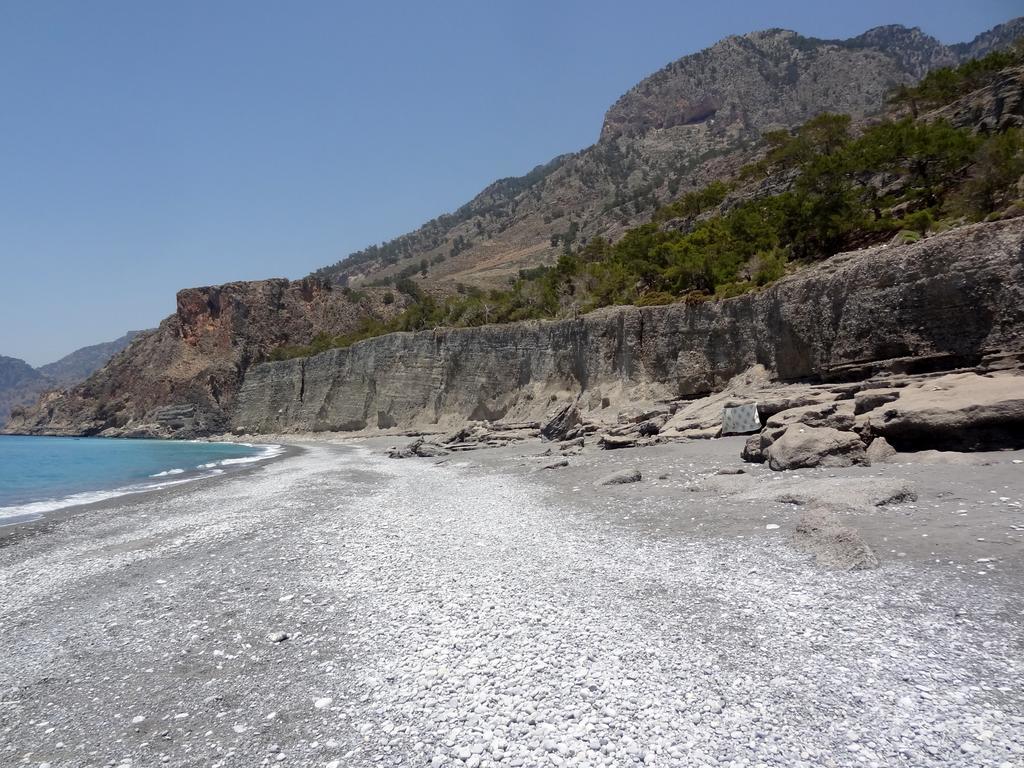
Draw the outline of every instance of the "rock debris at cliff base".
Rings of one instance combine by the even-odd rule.
[[[969,532],[990,539],[1019,511],[1020,493],[1003,489],[1020,465],[960,468],[810,470],[796,478],[753,465],[742,475],[716,475],[739,452],[742,438],[696,452],[675,447],[583,454],[559,471],[533,474],[538,443],[471,455],[393,462],[366,451],[311,444],[306,454],[260,469],[251,475],[74,518],[54,531],[0,548],[0,680],[0,763],[7,765],[413,766],[563,765],[1014,766],[1022,759],[1020,574],[1012,560],[977,564],[971,547],[953,551],[968,571],[903,560],[881,546],[882,568],[852,573],[823,570],[786,542],[799,513],[767,492],[815,481],[854,504],[853,482],[915,482],[922,498],[872,508],[863,515],[890,518],[893,535],[915,536],[913,512],[966,525],[957,510],[973,515]],[[599,472],[641,466],[640,482],[595,489]],[[930,479],[956,495],[937,499],[920,481]],[[704,519],[719,528],[702,534],[690,518]],[[502,468],[480,467],[486,453]],[[862,523],[847,510],[844,523]]]

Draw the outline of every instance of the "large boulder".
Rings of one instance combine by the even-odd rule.
[[[850,400],[811,403],[797,406],[776,413],[769,417],[762,431],[749,437],[740,455],[745,461],[761,463],[768,459],[767,451],[774,442],[796,425],[796,429],[811,427],[826,427],[841,431],[850,431],[855,427],[854,406]]]
[[[792,425],[763,452],[771,469],[782,470],[822,466],[833,467],[848,466],[855,464],[866,463],[866,446],[855,433],[845,432],[829,427],[811,427]]]
[[[899,390],[899,398],[881,404],[859,417],[867,433],[883,437],[898,451],[920,451],[924,450],[967,451],[1024,448],[1024,375],[1006,372],[983,375],[972,373],[950,374],[912,384]]]
[[[770,433],[785,429],[794,424],[801,424],[813,427],[830,427],[843,431],[849,431],[853,429],[855,423],[853,402],[848,400],[813,404],[795,407],[776,413],[767,419],[765,426]]]
[[[564,440],[571,429],[581,423],[580,411],[574,401],[561,407],[549,416],[545,424],[541,427],[540,432],[543,437],[548,440]]]

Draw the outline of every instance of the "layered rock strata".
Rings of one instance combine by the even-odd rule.
[[[446,426],[472,420],[536,420],[572,401],[586,412],[625,408],[632,403],[697,397],[716,390],[750,367],[761,364],[778,380],[857,380],[884,372],[916,373],[957,368],[1024,354],[1024,219],[965,227],[904,246],[884,246],[841,255],[783,279],[765,290],[732,299],[642,308],[612,307],[572,320],[388,335],[305,359],[257,365],[248,372],[231,411],[231,427],[238,432],[357,430],[366,428]]]
[[[283,344],[306,344],[321,333],[334,334],[355,330],[365,317],[397,312],[397,307],[382,307],[369,292],[358,298],[321,280],[310,278],[299,281],[276,279],[188,289],[178,292],[176,311],[154,330],[146,333],[86,380],[64,391],[48,392],[37,405],[15,412],[5,431],[32,434],[179,437],[196,437],[226,430],[234,399],[249,367]]]

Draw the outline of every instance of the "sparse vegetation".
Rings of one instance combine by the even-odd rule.
[[[969,61],[955,68],[945,67],[932,70],[916,85],[899,87],[892,95],[892,102],[906,106],[914,117],[925,111],[945,105],[964,95],[984,86],[996,73],[1008,67],[1024,65],[1024,40],[1019,40],[1007,50],[995,51],[983,57]]]
[[[569,215],[565,229],[551,237],[551,245],[562,248],[556,264],[521,271],[506,289],[485,291],[460,285],[456,294],[443,299],[424,293],[410,278],[427,274],[430,265],[425,259],[398,272],[389,282],[410,299],[406,309],[391,322],[366,321],[357,333],[318,339],[308,346],[276,349],[274,359],[307,355],[388,332],[572,316],[602,306],[621,304],[654,305],[734,296],[769,285],[798,263],[828,257],[842,250],[894,239],[909,243],[958,222],[984,220],[1021,204],[1019,182],[1024,175],[1024,131],[1014,128],[997,135],[977,135],[943,121],[922,122],[911,118],[881,122],[854,136],[849,116],[823,113],[793,131],[776,131],[765,136],[766,151],[762,160],[744,168],[733,182],[716,181],[655,210],[648,223],[628,229],[615,244],[600,236],[581,241],[578,223]],[[917,104],[940,104],[978,86],[1000,68],[1024,61],[1020,45],[1011,52],[994,54],[961,67],[933,72],[912,89],[902,88],[895,98]],[[768,179],[783,179],[783,193],[758,195],[758,185]],[[456,256],[465,243],[456,240],[449,253]],[[563,219],[565,212],[552,210],[551,220]]]

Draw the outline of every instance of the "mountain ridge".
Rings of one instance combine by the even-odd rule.
[[[610,107],[603,124],[608,135],[581,152],[562,155],[522,176],[496,180],[467,204],[402,237],[368,249],[300,281],[272,280],[188,289],[178,292],[177,310],[154,331],[86,380],[65,392],[47,396],[16,421],[39,433],[58,423],[63,433],[192,437],[224,430],[249,369],[290,345],[307,354],[388,330],[388,319],[421,308],[421,297],[465,290],[465,284],[498,287],[524,270],[551,264],[562,254],[576,257],[582,243],[599,234],[611,241],[634,224],[647,221],[661,201],[730,177],[767,150],[755,144],[768,130],[795,129],[822,112],[841,111],[861,120],[885,110],[894,85],[917,82],[913,76],[931,61],[943,63],[958,55],[917,30],[885,26],[841,44],[817,41],[783,29],[727,38],[708,49],[682,58],[640,83]],[[966,44],[965,51],[996,44],[1024,31],[1024,18]],[[787,184],[786,172],[755,182],[754,195],[773,194],[768,187]],[[914,48],[891,56],[878,47],[909,44]]]
[[[879,113],[891,88],[917,80],[930,68],[954,64],[1008,44],[1024,34],[1024,17],[1017,18],[950,47],[914,27],[883,25],[846,40],[819,39],[778,28],[729,36],[702,50],[681,57],[648,76],[616,100],[605,113],[598,140],[590,146],[539,165],[523,176],[496,180],[462,206],[390,241],[367,247],[313,273],[343,285],[392,284],[413,276],[428,290],[450,294],[460,283],[487,288],[502,285],[520,270],[553,263],[565,243],[600,235],[612,238],[650,214],[659,204],[733,170],[745,159],[742,155],[768,130],[794,126],[822,111],[842,112],[861,118]]]
[[[133,339],[144,331],[129,331],[117,339],[80,348],[53,362],[35,367],[20,359],[0,355],[0,423],[6,422],[13,408],[30,404],[45,391],[67,387],[82,381],[105,364],[114,355],[127,347]]]

